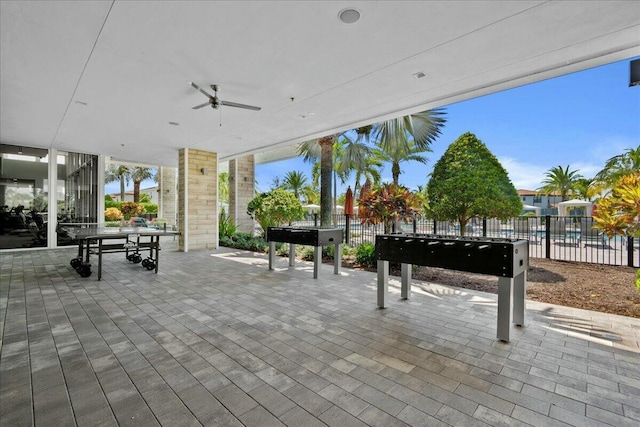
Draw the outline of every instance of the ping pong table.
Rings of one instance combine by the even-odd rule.
[[[124,252],[127,260],[136,264],[141,263],[144,268],[158,272],[160,244],[160,237],[179,235],[178,231],[140,227],[104,227],[96,225],[88,225],[84,224],[80,226],[67,226],[61,225],[58,229],[58,233],[64,233],[70,238],[78,242],[78,255],[70,261],[70,265],[76,270],[81,277],[88,277],[92,274],[90,258],[91,254],[98,255],[98,280],[101,280],[102,272],[102,260],[103,254],[108,253]],[[149,256],[145,259],[139,254],[148,250]]]

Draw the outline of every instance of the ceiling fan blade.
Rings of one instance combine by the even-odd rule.
[[[207,106],[211,105],[211,102],[208,102],[201,104],[194,107],[191,108],[193,109],[199,109],[204,107]]]
[[[188,82],[192,87],[199,91],[206,96],[210,98],[213,98],[213,96],[208,93],[193,82]]]
[[[252,110],[256,111],[260,111],[262,107],[260,107],[232,102],[226,101],[220,101],[220,104],[226,106],[240,108]]]

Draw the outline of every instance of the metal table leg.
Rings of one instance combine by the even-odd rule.
[[[513,313],[513,323],[519,326],[525,326],[526,293],[526,271],[524,271],[518,275],[514,279],[514,290]]]
[[[99,239],[98,242],[98,280],[101,280],[102,268],[102,251],[103,239]]]
[[[412,264],[401,263],[401,299],[409,299],[411,292],[411,284]]]
[[[320,267],[322,263],[322,246],[316,246],[314,249],[314,279],[317,279],[319,274]]]
[[[379,308],[385,308],[387,305],[388,281],[388,274],[389,262],[384,260],[377,260],[377,304]]]
[[[269,243],[269,270],[273,270],[274,269],[273,267],[275,259],[275,242],[271,241]]]
[[[296,258],[296,245],[291,243],[289,245],[289,266],[291,266],[291,267],[295,266]]]
[[[502,341],[507,342],[509,341],[513,302],[513,279],[504,277],[499,277],[498,284],[497,324],[497,338]]]
[[[341,266],[341,252],[342,246],[341,244],[338,244],[334,245],[334,274],[340,274]]]

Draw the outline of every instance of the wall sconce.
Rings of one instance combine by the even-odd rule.
[[[204,167],[200,169],[200,172],[204,175],[208,175],[208,168]]]

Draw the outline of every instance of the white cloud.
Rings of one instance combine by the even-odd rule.
[[[522,189],[535,190],[542,186],[541,182],[544,178],[544,176],[548,169],[547,166],[538,165],[525,163],[511,158],[499,158],[499,161],[506,170],[514,186],[518,189]]]

